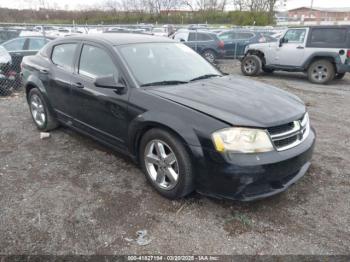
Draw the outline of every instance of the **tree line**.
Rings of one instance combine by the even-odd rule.
[[[0,22],[21,23],[72,23],[73,19],[77,24],[108,24],[149,23],[167,23],[180,24],[203,23],[247,25],[265,25],[273,23],[275,6],[277,0],[197,0],[193,1],[179,0],[106,0],[102,2],[97,6],[75,11],[60,10],[56,7],[52,7],[44,0],[39,1],[44,4],[37,9],[20,10],[0,8]],[[235,7],[235,11],[225,11],[229,5]]]

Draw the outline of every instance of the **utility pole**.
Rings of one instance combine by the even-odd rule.
[[[314,0],[311,0],[311,9],[313,9],[313,4]]]

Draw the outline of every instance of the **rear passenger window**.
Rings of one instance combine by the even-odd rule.
[[[18,38],[16,39],[15,39],[4,44],[2,45],[9,51],[22,51],[24,47],[24,45],[26,38]]]
[[[78,44],[62,44],[55,46],[53,49],[52,55],[52,59],[53,63],[57,65],[67,69],[71,69],[73,68],[74,56],[77,45]]]
[[[43,38],[29,38],[29,43],[28,50],[40,50],[47,42],[47,40]]]
[[[319,47],[327,47],[342,48],[346,48],[348,30],[345,28],[314,28],[313,30],[312,28],[311,36],[309,42],[310,46]]]
[[[255,35],[251,33],[246,33],[242,32],[244,33],[236,33],[236,37],[234,38],[241,40],[247,40],[253,37]]]
[[[110,57],[103,49],[93,46],[88,45],[84,45],[81,55],[79,66],[79,74],[81,74],[93,78],[103,76],[111,75],[116,72],[116,68]]]
[[[232,32],[225,32],[218,35],[218,36],[220,40],[229,40],[234,39],[235,34]]]
[[[208,41],[213,40],[209,34],[201,33],[190,33],[189,36],[189,40],[187,41]]]

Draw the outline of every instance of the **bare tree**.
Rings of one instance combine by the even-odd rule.
[[[227,0],[197,0],[196,3],[200,11],[201,10],[219,10],[223,11],[225,8],[227,4]]]
[[[246,0],[234,0],[233,3],[236,9],[240,11],[242,11],[246,9]]]

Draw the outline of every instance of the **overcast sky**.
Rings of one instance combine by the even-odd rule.
[[[90,7],[96,7],[100,5],[104,0],[48,0],[44,1],[47,2],[51,8],[56,7],[63,9],[80,9]],[[29,8],[36,8],[40,7],[43,1],[39,0],[0,0],[0,7],[4,7],[20,9]],[[334,7],[338,8],[345,7],[350,7],[350,0],[314,0],[314,7]],[[302,6],[310,6],[312,0],[287,0],[287,8],[290,9]]]

